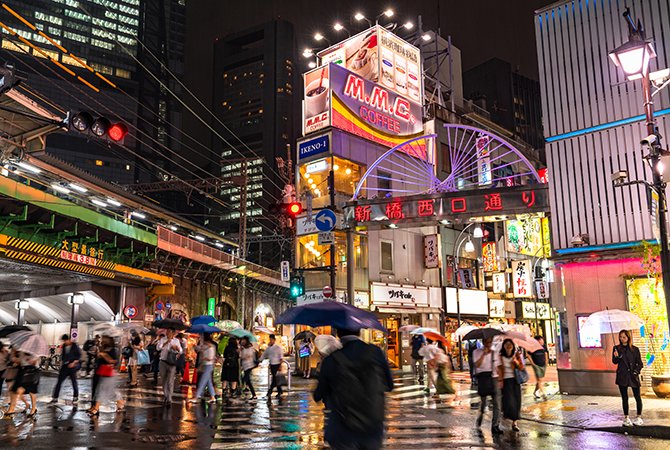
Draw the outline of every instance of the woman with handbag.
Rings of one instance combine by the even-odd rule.
[[[256,351],[248,337],[241,338],[241,349],[240,356],[243,373],[243,382],[248,388],[251,394],[250,400],[254,400],[257,398],[254,387],[252,383],[251,374],[254,368],[258,366],[258,359]]]
[[[236,337],[232,336],[229,340],[223,354],[223,360],[221,373],[222,389],[222,394],[226,397],[230,385],[229,396],[235,396],[240,374],[239,355],[238,342]]]
[[[523,371],[527,381],[527,375],[521,353],[521,349],[517,349],[514,343],[511,339],[507,338],[503,342],[500,354],[500,360],[497,367],[500,386],[502,387],[502,408],[503,416],[512,422],[512,431],[519,432],[518,421],[520,419],[521,403],[521,380],[522,375],[518,372]]]
[[[125,402],[119,396],[117,382],[114,369],[118,359],[118,357],[113,338],[106,336],[102,336],[99,351],[97,356],[95,373],[98,377],[98,381],[92,407],[87,411],[90,415],[95,416],[99,415],[100,404],[105,402],[111,400],[116,402],[117,412],[124,411]]]
[[[169,407],[171,405],[174,388],[175,377],[177,366],[180,356],[183,352],[181,342],[175,336],[175,330],[167,330],[167,335],[162,337],[157,343],[156,348],[160,353],[159,368],[164,397],[164,404]]]
[[[195,397],[189,401],[192,403],[198,403],[207,386],[209,393],[209,402],[211,403],[216,401],[215,395],[216,393],[212,377],[214,366],[216,359],[216,345],[211,336],[211,334],[204,334],[202,344],[197,348],[198,352],[198,382]]]
[[[639,426],[643,425],[642,414],[642,407],[640,375],[643,365],[640,352],[638,348],[632,344],[632,333],[628,330],[620,330],[619,337],[620,344],[614,347],[612,357],[612,362],[617,365],[616,376],[616,383],[619,388],[622,400],[624,416],[623,427],[629,427],[634,425]],[[628,390],[630,386],[636,401],[636,406],[637,418],[633,422],[629,417]]]
[[[143,351],[143,343],[141,338],[137,332],[133,331],[129,342],[129,346],[132,350],[128,359],[128,361],[130,376],[128,383],[130,387],[137,387],[138,385],[137,377],[138,369],[138,352]]]
[[[37,396],[40,377],[40,372],[39,367],[40,361],[40,357],[28,353],[18,352],[15,356],[15,360],[18,364],[18,370],[11,387],[10,402],[9,408],[4,415],[5,418],[12,418],[15,413],[15,408],[19,397],[22,397],[27,409],[27,404],[25,401],[24,394],[29,394],[31,401],[31,408],[27,418],[34,418],[37,413]]]

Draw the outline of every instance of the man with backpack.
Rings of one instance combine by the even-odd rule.
[[[354,449],[378,449],[382,448],[385,410],[385,393],[393,390],[393,382],[391,372],[385,356],[379,347],[363,342],[359,337],[359,330],[350,330],[338,329],[337,333],[343,347],[327,356],[322,363],[317,387],[313,394],[315,401],[323,401],[329,413],[326,422],[324,439],[333,450]]]
[[[96,335],[94,339],[88,339],[84,344],[83,349],[87,356],[86,365],[86,376],[89,377],[94,366],[97,356],[98,350],[100,343],[100,336]]]
[[[412,336],[411,343],[411,348],[412,350],[411,355],[413,362],[412,366],[415,378],[417,378],[419,384],[423,384],[424,376],[424,365],[423,358],[420,353],[421,348],[426,345],[426,341],[424,336],[420,334],[416,334]]]

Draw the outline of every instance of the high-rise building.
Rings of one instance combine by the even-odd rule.
[[[282,190],[287,181],[280,176],[275,158],[288,158],[288,145],[295,141],[299,123],[295,118],[300,117],[299,104],[295,96],[297,76],[294,67],[296,51],[293,25],[285,21],[277,20],[218,39],[214,47],[213,94],[213,110],[219,120],[226,125],[228,130],[217,121],[212,124],[227,142],[223,141],[219,136],[213,135],[213,147],[221,156],[220,174],[224,178],[239,175],[246,164],[247,187],[246,218],[248,235],[267,234],[278,226],[276,218],[269,218],[267,211],[269,204],[282,200]],[[238,233],[241,213],[240,188],[236,186],[223,187],[221,192],[223,200],[232,206],[221,218],[220,230],[227,235]],[[248,256],[251,260],[258,259],[260,249],[252,245]]]
[[[493,58],[463,73],[464,96],[489,111],[492,121],[513,132],[515,137],[529,144],[534,148],[540,150],[544,149],[544,137],[542,127],[540,88],[539,82],[524,76],[515,71],[510,63],[497,58]]]
[[[659,218],[654,216],[661,208],[654,204],[652,193],[643,182],[653,181],[649,162],[645,157],[650,151],[640,143],[647,135],[644,117],[644,99],[641,80],[628,81],[621,70],[611,62],[608,53],[628,41],[628,26],[622,17],[626,4],[622,2],[594,2],[586,0],[561,1],[536,12],[535,22],[550,192],[551,216],[551,240],[558,269],[551,291],[560,331],[557,346],[558,375],[561,393],[580,394],[616,393],[613,364],[602,356],[611,354],[611,337],[582,326],[589,314],[606,308],[628,310],[644,318],[645,327],[632,329],[634,345],[650,350],[642,370],[643,390],[647,389],[655,373],[667,373],[670,359],[663,342],[668,333],[667,311],[656,255]],[[641,21],[658,55],[650,61],[650,72],[666,69],[670,64],[670,25],[666,9],[654,0],[630,1],[632,19]],[[670,90],[666,89],[653,96],[660,136],[668,136],[670,129]],[[639,180],[639,185],[616,187],[610,177],[620,171],[627,171],[630,181]]]

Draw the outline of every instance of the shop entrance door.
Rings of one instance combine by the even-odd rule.
[[[394,317],[386,319],[385,325],[388,331],[388,340],[387,357],[391,365],[395,368],[400,367],[400,354],[401,350],[399,332],[399,319]]]

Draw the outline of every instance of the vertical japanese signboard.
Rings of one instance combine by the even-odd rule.
[[[497,257],[497,251],[495,242],[486,242],[482,244],[482,262],[483,268],[485,272],[494,272],[498,270]]]
[[[478,165],[479,184],[483,186],[492,184],[492,175],[489,144],[490,140],[490,136],[481,136],[476,139],[476,145]]]
[[[532,280],[530,260],[518,260],[512,262],[512,276],[513,292],[515,297],[523,298],[532,297]]]
[[[429,269],[432,268],[439,268],[439,244],[438,235],[433,234],[431,235],[426,235],[423,237],[424,241],[424,258],[425,268]]]
[[[497,294],[502,294],[507,292],[507,288],[506,275],[504,272],[493,273],[492,279],[493,281],[493,292]]]
[[[473,278],[473,271],[470,269],[459,269],[459,273],[461,284],[462,289],[471,289],[475,288],[475,282]]]

